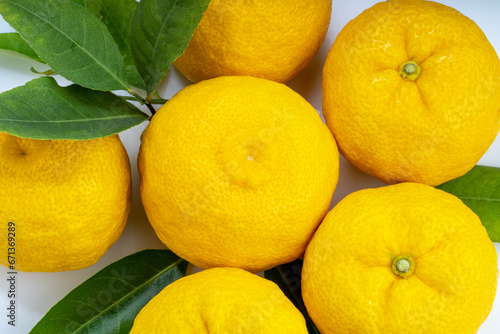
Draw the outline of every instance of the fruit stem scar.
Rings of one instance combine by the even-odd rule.
[[[402,278],[405,278],[412,274],[415,268],[415,264],[413,259],[412,259],[410,255],[400,255],[393,258],[392,269],[393,273]]]
[[[411,60],[402,64],[401,65],[399,69],[399,73],[401,77],[410,81],[414,81],[418,79],[419,78],[421,73],[421,69],[420,67],[415,61]]]
[[[409,261],[403,258],[403,259],[398,260],[396,264],[398,271],[406,273],[410,269],[410,265]]]
[[[411,63],[406,63],[403,70],[404,70],[405,73],[410,75],[411,74],[415,73],[417,70],[417,66],[415,64]]]

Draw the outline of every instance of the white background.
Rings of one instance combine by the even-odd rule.
[[[0,333],[27,333],[50,308],[70,291],[105,266],[127,255],[143,249],[164,247],[157,238],[149,224],[140,202],[139,181],[136,164],[140,135],[146,123],[120,134],[130,158],[132,167],[133,187],[133,203],[127,225],[121,237],[95,265],[82,270],[56,273],[18,273],[17,290],[17,319],[15,328],[7,325],[7,268],[0,267]],[[377,2],[370,0],[334,0],[331,24],[323,46],[308,68],[307,68],[288,85],[304,96],[317,110],[321,113],[321,70],[328,51],[338,33],[346,23],[365,9]],[[500,55],[500,1],[484,0],[469,1],[465,0],[445,0],[439,1],[455,8],[472,19],[482,28],[489,40]],[[47,69],[47,67],[23,57],[17,56],[10,52],[0,51],[0,93],[21,85],[37,77],[29,71],[31,66],[39,70]],[[341,157],[339,182],[332,201],[332,206],[348,194],[362,188],[383,186],[383,184],[351,166]],[[189,83],[173,68],[166,76],[158,90],[164,98],[169,98],[181,88]],[[500,292],[496,299],[494,307],[485,323],[480,327],[479,334],[500,334]],[[500,135],[478,164],[500,167]],[[14,31],[0,18],[0,32]],[[68,82],[57,76],[58,81],[65,86]],[[500,244],[495,244],[497,252],[500,256]]]

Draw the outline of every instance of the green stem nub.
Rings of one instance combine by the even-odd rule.
[[[419,65],[414,61],[412,60],[401,64],[399,73],[401,77],[410,81],[414,81],[418,79],[419,78],[421,73],[421,69]]]
[[[415,264],[413,260],[410,255],[401,255],[393,258],[392,270],[396,275],[400,277],[405,278],[412,274],[415,268]]]
[[[406,63],[403,69],[403,70],[407,75],[411,75],[415,73],[417,70],[417,65],[413,63]]]

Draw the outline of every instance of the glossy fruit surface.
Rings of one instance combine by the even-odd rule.
[[[349,162],[363,171],[389,184],[407,181],[436,185],[463,175],[475,165],[494,140],[500,127],[500,62],[495,51],[481,30],[475,23],[452,8],[430,1],[412,0],[392,0],[381,2],[366,10],[346,25],[338,35],[328,55],[323,72],[323,111],[326,122],[336,138],[340,151]]]
[[[244,75],[258,77],[280,82],[287,82],[307,66],[323,42],[330,22],[331,8],[331,0],[310,0],[306,1],[284,0],[212,0],[192,38],[187,49],[173,64],[189,79],[195,82],[220,76],[235,75]]]
[[[23,139],[0,132],[0,222],[2,229],[0,236],[0,246],[6,250],[0,257],[1,264],[8,267],[9,263],[7,248],[15,248],[15,269],[22,271],[36,271],[49,272],[81,269],[94,264],[120,236],[128,216],[131,203],[131,185],[130,166],[128,155],[117,135],[99,139],[79,141],[63,140],[43,140]]]
[[[221,266],[239,267],[256,272],[292,261],[302,254],[312,234],[326,213],[338,179],[338,152],[333,137],[312,106],[298,94],[283,84],[251,77],[220,77],[192,85],[180,91],[157,112],[143,135],[138,161],[141,184],[141,196],[148,218],[158,236],[168,248],[181,257],[202,268]]]
[[[361,334],[378,333],[438,334],[453,333],[475,333],[489,314],[495,297],[498,272],[496,251],[478,217],[456,197],[426,185],[414,183],[403,183],[375,189],[366,189],[350,194],[328,213],[307,248],[302,275],[302,294],[309,314],[322,334],[336,333],[357,333]]]
[[[212,268],[180,279],[169,285],[150,301],[141,311],[135,319],[131,334],[156,333],[189,334],[218,333],[222,334],[245,333],[268,334],[280,333],[287,334],[307,334],[304,317],[287,298],[276,284],[258,276],[237,268]]]

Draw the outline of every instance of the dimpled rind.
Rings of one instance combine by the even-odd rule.
[[[141,196],[149,221],[164,244],[179,256],[200,267],[233,266],[256,272],[292,261],[302,254],[312,234],[326,213],[338,178],[338,151],[332,135],[312,106],[298,94],[283,84],[250,77],[220,77],[192,85],[180,91],[157,112],[143,135],[138,161],[141,184]]]
[[[0,257],[1,264],[8,267],[10,264],[7,255],[9,222],[15,226],[15,270],[42,272],[50,272],[82,269],[95,263],[119,237],[125,225],[131,205],[131,184],[130,165],[127,153],[117,135],[99,139],[78,141],[70,140],[36,140],[19,138],[0,132],[0,225],[2,229],[0,236],[1,248],[5,250]]]
[[[306,250],[302,275],[302,293],[308,313],[322,334],[345,334],[349,333],[368,334],[395,334],[399,333],[416,334],[465,334],[476,333],[490,312],[495,298],[498,275],[497,255],[494,247],[478,217],[456,197],[426,185],[414,183],[402,183],[375,189],[366,189],[350,194],[329,212],[313,237]],[[405,278],[398,277],[392,270],[393,258],[409,255],[414,262],[414,271]]]
[[[323,71],[323,112],[327,124],[333,133],[342,154],[351,164],[386,183],[417,182],[435,186],[465,174],[476,164],[494,140],[500,128],[500,62],[494,49],[478,26],[471,20],[452,8],[431,1],[413,0],[390,0],[381,2],[366,10],[346,25],[338,35],[327,57]],[[400,76],[400,66],[412,60],[421,68],[419,79],[412,81]]]
[[[186,50],[174,63],[175,67],[181,71],[187,78],[195,82],[220,76],[234,75],[258,77],[280,82],[288,82],[307,66],[319,49],[325,37],[330,21],[332,0],[310,0],[306,1],[286,0],[212,0],[209,5]]]
[[[170,284],[149,302],[140,312],[135,319],[131,334],[152,334],[156,333],[191,334],[217,333],[222,334],[244,333],[267,334],[308,334],[303,316],[287,298],[276,284],[266,279],[237,268],[212,268],[180,279]]]

